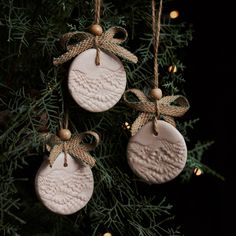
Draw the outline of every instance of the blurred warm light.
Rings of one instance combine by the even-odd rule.
[[[176,10],[172,10],[174,11],[171,11],[169,15],[170,15],[170,18],[174,19],[178,17],[179,16],[179,12]]]
[[[106,233],[104,233],[103,236],[112,236],[112,234],[108,232]]]
[[[131,127],[129,123],[127,122],[126,121],[123,125],[124,130],[125,129],[129,129],[127,130],[131,129]]]
[[[195,168],[194,171],[193,171],[196,176],[200,176],[202,174],[202,170],[199,168]]]
[[[177,67],[175,65],[171,65],[170,67],[169,65],[168,71],[171,73],[176,73],[177,71]]]

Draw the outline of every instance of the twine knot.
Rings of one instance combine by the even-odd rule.
[[[90,166],[92,168],[95,164],[95,159],[90,155],[89,151],[94,150],[94,148],[98,145],[99,141],[99,137],[97,133],[91,131],[87,131],[73,136],[67,141],[63,141],[57,136],[53,134],[52,134],[48,137],[46,141],[47,145],[47,150],[50,151],[49,159],[48,160],[51,167],[58,156],[61,152],[64,152],[65,156],[65,160],[64,165],[66,168],[67,164],[67,153],[68,153],[75,158],[84,162]],[[87,143],[85,142],[85,138],[89,136],[94,137],[95,139],[96,140],[92,143]]]
[[[188,100],[183,96],[179,95],[167,96],[163,97],[159,100],[155,100],[153,101],[148,98],[143,92],[137,89],[128,89],[124,94],[124,100],[127,105],[128,106],[136,110],[141,111],[140,115],[137,118],[133,123],[131,127],[131,136],[135,135],[140,128],[149,121],[153,119],[154,123],[154,129],[155,133],[158,133],[157,127],[157,123],[160,117],[161,117],[167,122],[175,126],[176,126],[174,119],[174,117],[180,117],[186,113],[190,107]],[[129,94],[134,94],[138,99],[138,101],[131,101]]]
[[[83,52],[91,48],[96,48],[99,55],[98,50],[103,49],[134,63],[137,63],[138,60],[136,56],[126,49],[119,45],[127,40],[128,34],[126,30],[121,27],[115,26],[110,28],[99,36],[96,36],[90,33],[86,32],[78,32],[80,31],[73,32],[69,32],[63,35],[60,40],[62,45],[66,52],[57,58],[54,58],[53,63],[55,65],[59,65],[64,63],[68,61]],[[99,56],[96,56],[95,62],[99,64]]]

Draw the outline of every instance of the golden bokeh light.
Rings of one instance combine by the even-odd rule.
[[[176,73],[177,71],[177,67],[174,65],[172,65],[168,67],[168,71],[171,73]]]
[[[122,125],[123,129],[127,129],[130,130],[131,129],[131,125],[127,122],[126,122]]]
[[[200,176],[202,174],[202,170],[201,169],[196,167],[195,169],[194,167],[194,171],[193,171],[196,176]]]
[[[174,19],[178,17],[179,16],[179,12],[176,10],[174,10],[169,13],[171,14],[169,14],[171,19]]]
[[[108,232],[107,232],[102,235],[104,236],[112,236],[112,234]]]

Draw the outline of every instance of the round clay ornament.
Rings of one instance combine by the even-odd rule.
[[[129,165],[135,174],[141,178],[144,181],[150,184],[159,184],[170,181],[180,174],[184,167],[186,163],[187,157],[187,149],[185,141],[181,133],[174,127],[165,121],[159,120],[158,123],[158,133],[156,136],[154,133],[153,126],[153,122],[149,122],[142,127],[134,136],[130,138],[127,149],[127,156]]]
[[[83,208],[88,202],[92,196],[94,185],[94,181],[92,172],[89,166],[72,158],[68,153],[67,156],[67,160],[68,166],[64,167],[64,154],[62,151],[58,156],[51,168],[47,160],[44,161],[38,171],[35,180],[35,186],[36,192],[39,198],[46,207],[50,210],[54,212],[59,214],[64,215],[72,214]]]
[[[95,112],[102,112],[107,110],[111,108],[119,101],[125,90],[126,84],[126,75],[124,67],[120,60],[114,55],[110,53],[100,50],[100,65],[95,65],[96,49],[88,49],[82,53],[77,56],[72,62],[70,66],[68,77],[68,87],[71,94],[74,100],[83,108],[88,111]]]

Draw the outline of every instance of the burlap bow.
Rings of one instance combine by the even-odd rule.
[[[90,166],[92,168],[95,164],[95,159],[90,155],[89,151],[93,150],[98,144],[99,142],[99,137],[97,133],[90,131],[88,131],[83,133],[75,135],[67,141],[61,141],[61,140],[58,136],[54,135],[49,135],[51,136],[46,139],[47,145],[47,150],[50,151],[49,159],[48,160],[51,167],[58,156],[61,152],[64,152],[65,156],[65,161],[66,159],[67,152],[68,153],[73,157],[78,159],[84,162]],[[91,143],[87,143],[83,142],[84,140],[87,136],[91,136],[95,138],[95,142]],[[66,167],[66,162],[64,163]]]
[[[110,28],[106,31],[100,36],[96,36],[90,33],[84,32],[71,32],[67,33],[62,36],[61,41],[62,45],[67,52],[66,52],[59,57],[58,58],[54,58],[53,63],[55,65],[63,64],[65,62],[71,59],[90,48],[104,49],[123,58],[135,63],[138,61],[137,57],[126,49],[118,45],[126,41],[128,36],[127,32],[124,28],[115,26]],[[77,44],[71,44],[73,39]]]
[[[166,96],[158,100],[153,101],[149,100],[145,94],[141,91],[137,89],[128,89],[124,94],[124,100],[128,106],[141,112],[141,113],[132,125],[131,130],[131,136],[135,135],[140,128],[149,121],[154,118],[154,130],[158,133],[156,122],[159,118],[160,114],[163,119],[174,126],[175,124],[174,117],[180,117],[185,114],[188,110],[190,106],[187,100],[184,96],[179,95],[173,96]],[[139,101],[130,101],[128,97],[129,93],[133,94],[137,97]]]

